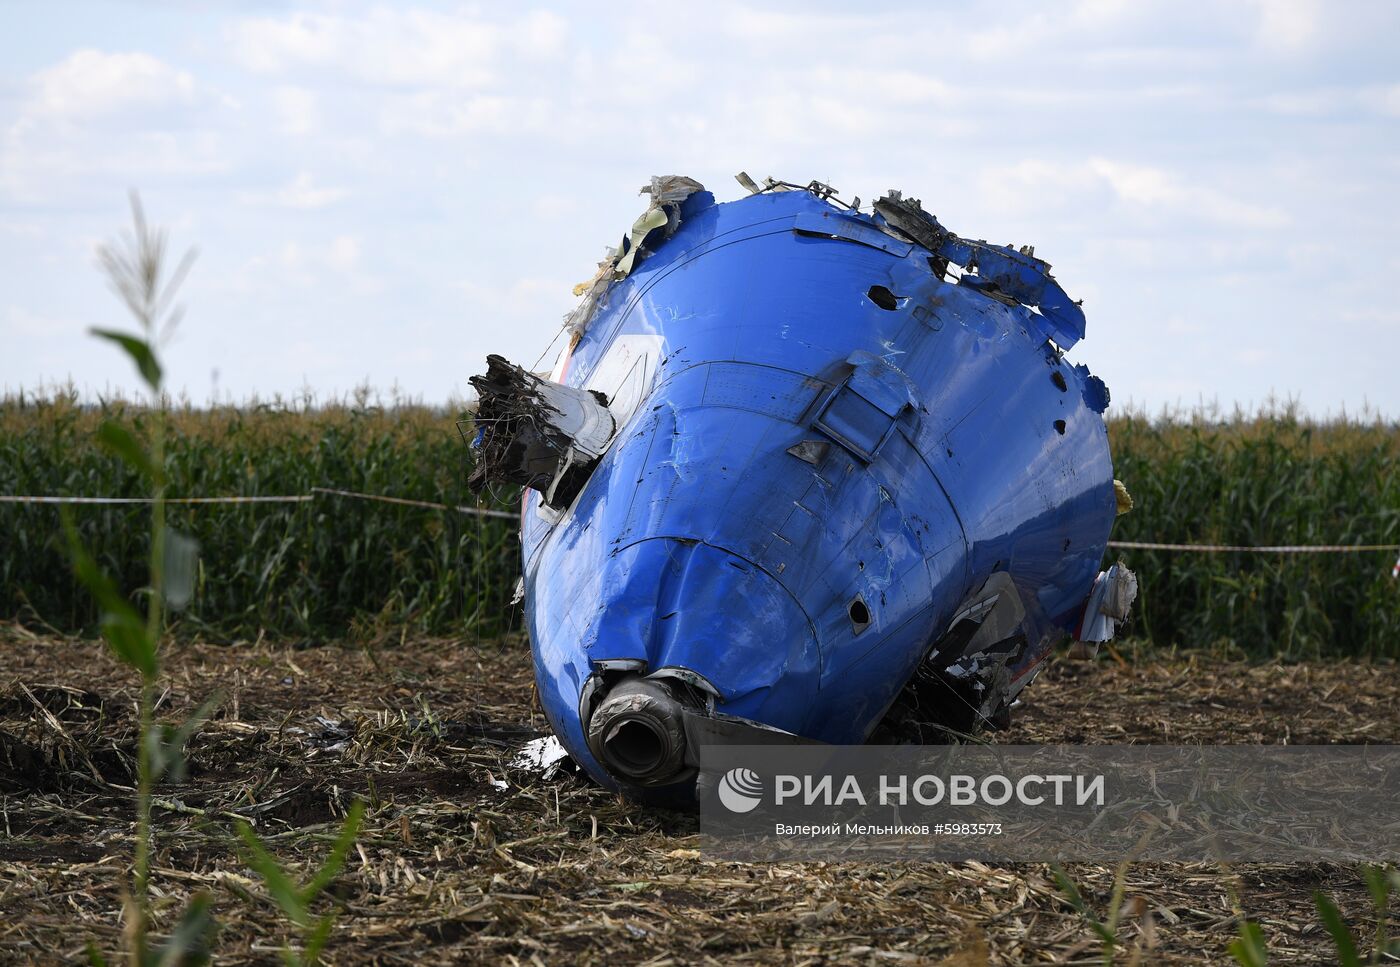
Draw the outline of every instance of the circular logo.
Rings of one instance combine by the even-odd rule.
[[[755,808],[761,800],[763,786],[760,778],[754,771],[744,768],[735,768],[723,775],[718,784],[718,795],[721,802],[731,812],[746,813]]]

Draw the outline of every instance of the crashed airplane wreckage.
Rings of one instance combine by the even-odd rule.
[[[639,799],[672,803],[694,799],[703,745],[936,740],[1006,723],[1011,705],[1059,640],[1104,641],[1130,604],[1137,582],[1121,564],[1099,572],[1114,516],[1128,498],[1113,478],[1103,413],[1110,399],[1103,381],[1063,357],[1085,334],[1084,315],[1031,250],[958,238],[911,198],[892,191],[864,213],[822,184],[756,183],[740,174],[751,196],[724,204],[687,177],[653,178],[650,206],[591,281],[579,287],[582,303],[566,322],[569,342],[547,380],[494,355],[473,383],[479,394],[473,487],[499,482],[522,485],[523,591],[541,702],[562,747],[596,780]]]

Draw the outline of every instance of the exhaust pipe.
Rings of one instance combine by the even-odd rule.
[[[685,751],[684,707],[661,681],[630,676],[619,681],[598,702],[588,722],[587,736],[590,748],[594,755],[614,777],[625,783],[648,785],[660,784],[677,778],[686,770]]]

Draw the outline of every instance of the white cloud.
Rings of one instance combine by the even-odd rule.
[[[276,73],[300,66],[328,67],[371,81],[393,85],[449,84],[455,86],[479,86],[493,77],[487,63],[493,59],[499,36],[494,26],[413,10],[399,13],[381,10],[362,20],[300,13],[286,20],[253,20],[241,28],[239,49],[250,68]]]
[[[107,176],[121,177],[126,187],[155,177],[223,171],[232,163],[217,135],[190,127],[194,106],[206,102],[209,114],[227,111],[220,99],[203,96],[191,74],[146,53],[108,53],[86,47],[30,75],[14,121],[0,135],[0,191],[24,202],[42,202],[58,197],[72,198],[73,182]]]
[[[1342,310],[1339,318],[1356,330],[1367,333],[1369,337],[1382,336],[1391,336],[1400,330],[1400,308],[1386,306]]]
[[[1165,321],[1164,330],[1168,335],[1179,336],[1194,336],[1208,331],[1208,327],[1202,322],[1179,315],[1172,315]]]
[[[1350,99],[1349,92],[1333,90],[1312,90],[1281,92],[1268,95],[1260,100],[1260,106],[1269,111],[1283,115],[1320,117],[1336,111],[1338,107],[1347,103]]]
[[[333,239],[326,249],[323,257],[326,265],[336,271],[347,273],[356,269],[360,263],[361,247],[359,239],[353,236],[343,235]]]
[[[271,194],[248,193],[241,197],[244,202],[254,204],[269,204],[296,210],[309,210],[322,208],[345,198],[350,193],[344,188],[318,185],[313,175],[308,171],[303,170],[289,183]]]
[[[573,215],[579,210],[579,201],[574,197],[569,195],[554,193],[544,193],[534,197],[531,202],[531,211],[533,216],[543,221],[560,221]]]
[[[1206,220],[1244,228],[1273,229],[1284,227],[1290,222],[1288,215],[1279,208],[1252,204],[1241,200],[1230,193],[1192,182],[1178,175],[1156,167],[1135,165],[1095,158],[1089,161],[1088,166],[1093,173],[1106,181],[1121,201],[1149,208],[1167,208],[1184,217],[1199,217]]]
[[[1268,50],[1281,53],[1292,53],[1302,51],[1312,46],[1318,36],[1322,10],[1317,0],[1253,0],[1258,16],[1256,38],[1260,45]]]
[[[301,136],[315,133],[320,127],[319,97],[317,93],[306,88],[292,85],[285,85],[275,88],[271,93],[272,107],[278,122],[278,127],[283,133],[295,136]]]
[[[1096,196],[1118,201],[1128,211],[1144,214],[1166,215],[1179,222],[1204,221],[1237,228],[1266,230],[1284,227],[1292,221],[1287,212],[1277,207],[1250,203],[1228,192],[1158,166],[1136,164],[1096,156],[1081,162],[1049,162],[1031,158],[1012,165],[991,167],[981,174],[981,183],[1002,211],[1070,211],[1088,205],[1101,205]]]
[[[255,298],[264,304],[278,305],[294,290],[321,294],[324,299],[332,292],[350,291],[358,295],[376,293],[384,287],[382,280],[365,272],[363,266],[363,244],[359,236],[346,234],[323,240],[287,240],[276,248],[246,259],[239,268],[207,283],[222,297]]]
[[[790,88],[824,99],[838,98],[860,106],[868,113],[892,106],[922,105],[931,102],[954,103],[961,93],[936,76],[906,68],[867,68],[842,65],[837,67],[827,66],[796,72]]]
[[[539,129],[538,112],[541,106],[538,102],[532,107],[530,103],[514,97],[490,94],[467,95],[455,92],[423,91],[385,99],[380,112],[379,129],[386,134],[410,133],[430,137],[453,137],[477,132],[518,133],[527,129]]]
[[[352,35],[352,28],[343,19],[321,15],[297,14],[285,19],[267,18],[251,19],[238,24],[230,30],[235,55],[247,69],[263,73],[279,73],[300,65],[321,65],[344,61],[352,42],[361,47],[366,43],[361,30],[358,37]]]
[[[1400,118],[1400,84],[1393,84],[1379,91],[1377,100],[1382,112],[1395,118]]]
[[[75,52],[54,66],[40,70],[30,78],[33,93],[25,108],[25,115],[32,118],[85,118],[132,106],[148,106],[192,99],[196,87],[191,73],[177,69],[146,53],[106,53],[93,49],[83,49]]]
[[[66,337],[81,335],[85,327],[80,323],[70,319],[37,313],[18,305],[9,305],[5,315],[4,334],[9,338],[28,337]]]
[[[770,49],[776,38],[787,39],[802,43],[821,37],[838,37],[875,30],[897,24],[898,18],[883,17],[869,10],[856,14],[829,14],[816,9],[791,13],[779,11],[755,9],[754,4],[730,5],[715,13],[719,30],[730,39]]]
[[[1179,203],[1184,200],[1184,193],[1176,177],[1160,168],[1126,164],[1096,157],[1088,162],[1087,170],[1107,183],[1121,200],[1145,206]]]
[[[513,43],[514,27],[521,26],[524,46],[535,53],[562,43],[562,28],[556,18],[532,16],[518,25],[494,23],[472,17],[444,14],[419,8],[379,8],[360,18],[305,12],[282,18],[253,18],[237,24],[230,31],[234,54],[245,67],[259,73],[280,74],[303,69],[324,69],[387,86],[440,85],[455,88],[481,87],[497,77],[494,67],[500,47]]]
[[[1266,110],[1284,116],[1321,119],[1354,112],[1361,112],[1391,117],[1400,117],[1400,84],[1353,87],[1334,86],[1300,89],[1273,93],[1258,99],[1257,104]]]
[[[530,13],[516,27],[513,32],[515,43],[524,54],[540,58],[554,56],[563,50],[568,34],[568,21],[551,11],[537,10]]]
[[[278,254],[277,261],[282,267],[294,273],[308,273],[316,270],[329,269],[339,273],[351,273],[358,267],[361,253],[361,244],[358,238],[350,235],[341,235],[322,245],[300,243],[295,241],[285,243]]]
[[[71,203],[77,190],[88,196],[99,190],[115,198],[134,185],[154,185],[166,180],[218,175],[230,171],[235,165],[221,136],[214,132],[125,131],[120,139],[107,139],[88,132],[69,134],[48,129],[40,131],[14,126],[0,142],[0,192],[26,203],[45,203],[59,198]]]
[[[472,305],[483,309],[496,317],[542,319],[546,321],[549,335],[553,335],[553,320],[560,319],[577,305],[578,298],[572,294],[572,282],[563,277],[524,276],[516,278],[487,281],[463,280],[454,285],[465,294]]]

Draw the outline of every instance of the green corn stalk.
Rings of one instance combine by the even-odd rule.
[[[1117,868],[1106,917],[1100,918],[1089,905],[1076,883],[1060,865],[1052,864],[1051,871],[1058,887],[1072,906],[1099,939],[1101,946],[1103,964],[1107,967],[1112,967],[1117,945],[1117,931],[1123,907],[1123,901],[1130,859],[1125,859]]]
[[[1258,924],[1247,919],[1241,919],[1238,928],[1238,936],[1227,945],[1227,951],[1240,967],[1267,967],[1268,956],[1266,943],[1262,930]]]
[[[258,838],[249,824],[239,821],[236,829],[243,842],[245,862],[258,874],[272,899],[284,916],[295,926],[304,943],[300,954],[287,948],[282,951],[284,963],[298,967],[310,967],[320,962],[320,954],[328,940],[335,918],[335,911],[314,919],[311,912],[312,904],[343,868],[349,849],[353,846],[364,816],[364,803],[357,799],[352,805],[326,859],[310,880],[299,884],[277,861]]]
[[[155,696],[161,672],[160,653],[165,609],[189,602],[196,544],[165,524],[164,501],[167,476],[164,450],[163,375],[156,348],[179,320],[171,302],[194,257],[188,253],[170,277],[164,277],[164,235],[147,227],[138,199],[132,194],[134,230],[124,246],[103,246],[98,256],[111,284],[140,324],[138,333],[94,328],[93,335],[116,344],[135,366],[152,399],[146,443],[119,422],[106,420],[97,428],[97,442],[125,463],[144,483],[153,499],[147,558],[146,610],[144,617],[87,550],[69,514],[63,518],[73,572],[99,608],[102,634],[116,658],[140,674],[137,744],[137,829],[130,896],[125,913],[131,945],[126,955],[131,965],[204,962],[207,958],[207,944],[213,925],[207,894],[194,897],[165,947],[153,949],[148,941],[151,923],[149,879],[153,837],[151,817],[153,786],[165,772],[183,769],[182,747],[209,709],[209,704],[179,728],[161,728],[154,721]],[[90,958],[102,962],[95,949]]]
[[[1361,957],[1357,941],[1334,901],[1320,891],[1314,891],[1314,901],[1324,928],[1332,940],[1337,964],[1342,967],[1374,967],[1400,956],[1400,946],[1393,946],[1388,938],[1387,923],[1390,896],[1393,890],[1400,887],[1400,874],[1393,870],[1365,864],[1360,870],[1372,901],[1376,923],[1371,954],[1364,962]],[[1227,951],[1240,967],[1268,967],[1268,950],[1262,931],[1258,924],[1242,917],[1237,938],[1228,945]]]
[[[1361,873],[1372,902],[1376,925],[1370,956],[1364,962],[1360,955],[1358,942],[1334,901],[1320,891],[1314,892],[1314,900],[1324,927],[1333,941],[1340,967],[1360,967],[1364,964],[1370,967],[1391,961],[1400,954],[1400,950],[1391,944],[1387,932],[1390,894],[1400,883],[1400,876],[1394,870],[1368,865],[1362,867]]]
[[[1362,962],[1354,939],[1339,910],[1333,901],[1320,891],[1315,891],[1314,900],[1323,924],[1335,946],[1339,967],[1361,967]]]

